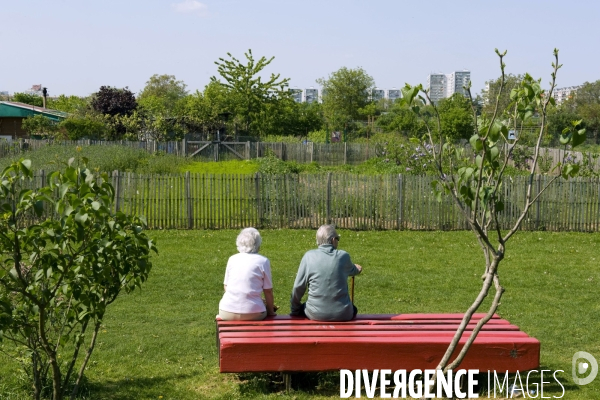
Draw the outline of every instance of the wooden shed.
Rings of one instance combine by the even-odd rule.
[[[24,118],[40,114],[54,121],[59,122],[66,118],[68,114],[64,112],[30,105],[24,103],[4,101],[0,101],[0,139],[15,140],[21,138],[29,138],[28,133],[22,129],[22,122]]]

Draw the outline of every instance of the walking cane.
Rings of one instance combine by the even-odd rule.
[[[352,276],[351,279],[351,300],[354,305],[354,294],[355,280],[355,276]]]

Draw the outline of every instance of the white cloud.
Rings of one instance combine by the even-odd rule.
[[[172,4],[173,9],[177,12],[181,13],[194,14],[201,16],[206,16],[208,13],[208,6],[196,0],[184,0],[183,2],[177,3]]]

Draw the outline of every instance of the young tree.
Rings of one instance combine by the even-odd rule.
[[[50,385],[52,400],[60,400],[70,394],[72,400],[76,396],[87,365],[95,346],[97,335],[108,305],[114,301],[122,291],[131,292],[146,280],[152,266],[149,257],[151,251],[156,251],[155,244],[144,234],[145,222],[141,219],[113,211],[114,190],[107,175],[97,176],[85,167],[85,158],[82,166],[74,166],[72,158],[64,173],[54,172],[47,175],[47,185],[32,189],[31,181],[33,174],[30,160],[21,160],[6,168],[0,175],[0,206],[2,211],[0,221],[0,340],[12,342],[14,347],[3,346],[2,350],[22,364],[31,381],[34,399],[40,399],[44,395],[43,390]]]
[[[52,136],[58,130],[58,126],[56,122],[45,116],[41,114],[37,114],[26,118],[22,121],[22,128],[31,135]]]
[[[522,222],[526,218],[531,207],[549,186],[561,177],[566,179],[575,176],[579,166],[568,162],[566,157],[555,167],[561,172],[538,190],[533,182],[540,154],[540,144],[545,131],[548,108],[554,101],[552,95],[558,69],[558,50],[555,49],[550,87],[547,92],[541,89],[540,80],[535,80],[526,73],[521,80],[510,92],[506,108],[501,108],[507,81],[504,71],[504,53],[495,52],[499,55],[501,73],[499,89],[493,102],[495,110],[488,116],[482,115],[480,119],[473,111],[473,119],[476,130],[470,141],[475,157],[465,157],[460,149],[447,140],[438,108],[434,105],[438,135],[430,126],[427,134],[421,140],[421,144],[430,146],[438,180],[434,184],[434,192],[440,199],[443,194],[450,195],[466,219],[469,226],[479,242],[485,261],[482,278],[483,284],[475,300],[468,309],[447,350],[437,367],[445,371],[455,369],[462,361],[483,325],[489,321],[498,308],[504,289],[501,284],[499,266],[507,253],[507,243],[518,230]],[[526,122],[534,113],[538,113],[541,123],[529,171],[529,178],[520,214],[514,224],[508,227],[502,225],[499,216],[504,207],[502,186],[504,172],[513,151],[519,140],[508,140],[508,130],[520,128],[517,124]],[[456,350],[469,322],[488,294],[493,286],[494,296],[486,315],[476,325],[456,358],[451,361],[451,356]],[[571,126],[562,132],[560,140],[563,145],[574,147],[585,141],[585,130],[577,129],[578,121],[574,121]],[[403,90],[404,101],[418,114],[422,111],[414,102],[419,96],[423,100],[429,100],[428,92],[420,86],[407,85]],[[503,154],[500,149],[505,143],[509,149]],[[470,84],[467,89],[470,98]]]
[[[226,88],[231,96],[230,104],[232,108],[228,110],[244,124],[240,127],[248,134],[258,134],[256,126],[262,113],[266,112],[266,104],[276,102],[291,97],[291,93],[287,89],[289,78],[280,79],[280,74],[271,74],[269,79],[264,83],[259,73],[272,62],[274,57],[268,59],[263,56],[257,62],[249,49],[245,56],[247,60],[245,64],[227,52],[229,59],[220,58],[215,63],[218,67],[219,76],[225,81],[221,82],[216,76],[211,77],[211,82],[220,84]]]
[[[317,79],[316,82],[322,86],[323,100],[323,110],[325,118],[332,129],[342,129],[347,123],[361,118],[361,114],[359,110],[367,106],[370,102],[370,94],[375,86],[374,79],[361,68],[352,69],[343,67],[332,73],[327,79],[323,78]]]

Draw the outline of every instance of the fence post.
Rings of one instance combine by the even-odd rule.
[[[344,165],[347,164],[347,144],[348,143],[344,142]]]
[[[190,172],[186,170],[185,177],[185,189],[186,201],[188,221],[188,229],[193,229],[194,225],[193,216],[193,200],[191,195],[190,178]]]
[[[115,212],[118,212],[120,209],[120,196],[119,198],[120,192],[120,175],[118,170],[114,170],[112,175],[113,179],[113,184],[115,191]]]
[[[250,141],[247,141],[246,144],[245,151],[245,155],[247,160],[250,160]]]
[[[182,153],[183,157],[187,157],[187,142],[185,138],[182,141]]]
[[[262,211],[260,193],[260,173],[256,171],[255,176],[255,192],[257,211],[257,227],[261,227],[262,229]]]
[[[310,142],[310,163],[314,162],[313,161],[314,146],[314,142]]]
[[[399,198],[397,217],[397,230],[401,230],[402,226],[403,218],[403,177],[401,174],[398,174],[398,182],[397,180],[398,188],[398,200]]]
[[[540,202],[541,198],[539,196],[536,201],[536,229],[539,229],[540,225]],[[541,188],[541,176],[542,175],[538,174],[536,180],[537,188],[536,194],[537,196],[540,192]]]
[[[327,197],[326,201],[327,201],[326,205],[327,209],[326,213],[327,220],[327,224],[331,224],[331,176],[331,172],[328,172],[327,177]]]

